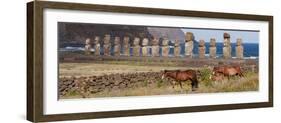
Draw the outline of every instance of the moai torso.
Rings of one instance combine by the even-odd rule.
[[[164,57],[168,57],[169,53],[169,48],[168,44],[169,42],[168,38],[164,38],[162,42],[162,56]]]
[[[236,50],[235,48],[236,52],[236,57],[239,59],[243,59],[244,55],[243,57],[244,50],[243,52],[244,49],[242,43],[242,39],[240,38],[238,38],[236,44]]]
[[[124,56],[130,56],[130,47],[129,43],[130,39],[128,36],[125,36],[123,40],[123,52]]]
[[[95,55],[100,55],[100,37],[98,36],[96,36],[94,42]]]
[[[92,45],[91,47],[91,42],[90,38],[87,38],[85,42],[85,54],[89,55],[90,53],[91,55],[91,51]]]
[[[159,39],[158,38],[154,38],[152,41],[152,56],[155,57],[159,56],[159,47],[160,49],[159,44]]]
[[[179,40],[175,40],[174,51],[174,55],[178,57],[179,55],[180,57],[180,41]]]
[[[193,46],[194,48],[193,40],[194,38],[193,33],[189,32],[187,32],[185,36],[185,55],[188,57],[192,58],[193,54]]]
[[[142,50],[142,56],[148,56],[149,55],[149,51],[148,44],[149,40],[146,38],[144,38],[142,42],[142,47],[143,45]]]
[[[199,54],[199,58],[203,58],[201,59],[205,58],[206,47],[205,46],[205,41],[204,40],[200,40],[199,43],[199,49],[198,47]]]
[[[210,40],[209,53],[210,58],[216,58],[216,49],[217,51],[216,44],[216,39],[215,38],[211,38]]]
[[[231,47],[230,36],[228,33],[224,33],[224,40],[223,45],[224,43],[223,50],[223,57],[227,59],[230,58],[231,58],[231,49],[232,51]]]
[[[114,42],[114,56],[120,56],[121,46],[120,41],[120,37],[115,37]]]
[[[139,44],[140,42],[140,38],[136,37],[135,36],[133,43],[133,56],[140,56],[140,48],[141,48]]]
[[[104,41],[103,47],[104,49],[104,54],[105,56],[109,56],[110,54],[111,45],[110,42],[110,35],[105,35],[103,42]]]

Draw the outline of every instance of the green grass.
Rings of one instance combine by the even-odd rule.
[[[201,83],[198,91],[203,93],[220,92],[232,92],[249,91],[257,91],[258,89],[258,82],[259,84],[258,78],[258,74],[253,72],[245,72],[244,75],[245,77],[240,78],[238,77],[231,77],[229,81],[226,76],[223,81],[219,82],[215,82],[210,80],[211,81],[201,81],[204,83]],[[209,84],[206,84],[207,83]]]
[[[69,97],[67,96],[71,97],[75,96],[80,95],[77,91],[70,91],[64,96]]]
[[[159,88],[163,86],[163,82],[164,81],[160,80],[158,81],[157,82],[157,87]]]
[[[147,80],[143,82],[144,87],[147,87],[148,85],[148,80]]]
[[[200,83],[201,83],[205,86],[212,86],[212,80],[210,80],[210,76],[212,73],[212,71],[211,70],[207,68],[202,68],[204,69],[200,69],[200,72],[201,74],[199,78],[201,79],[199,79]]]

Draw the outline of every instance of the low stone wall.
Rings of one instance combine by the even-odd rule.
[[[109,89],[117,89],[132,88],[132,87],[136,88],[155,83],[161,79],[161,73],[159,72],[142,72],[142,73],[122,74],[115,74],[99,76],[79,77],[65,77],[59,78],[59,95],[62,96],[66,95],[69,92],[73,92],[78,93],[82,96],[84,97],[89,94],[92,93],[96,93]]]

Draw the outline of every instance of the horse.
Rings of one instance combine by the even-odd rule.
[[[162,75],[162,79],[166,78],[167,77],[171,78],[178,83],[179,83],[179,84],[182,90],[182,82],[185,81],[190,80],[191,82],[192,87],[192,91],[195,91],[198,87],[197,71],[193,70],[189,70],[191,69],[187,70],[182,70],[184,71],[178,70],[164,70]],[[175,83],[173,82],[171,83],[174,89],[174,85]]]
[[[224,79],[224,75],[221,73],[219,73],[215,72],[215,74],[214,72],[212,76],[210,76],[211,81],[212,80],[216,82],[215,83],[219,81],[220,82],[222,82]]]
[[[235,65],[225,65],[223,66],[215,66],[213,69],[212,76],[211,74],[210,79],[215,80],[217,79],[215,78],[220,78],[220,79],[222,78],[218,76],[220,75],[227,76],[229,81],[230,77],[231,76],[235,76],[244,77],[243,73],[242,72],[241,67],[237,65],[233,66]]]

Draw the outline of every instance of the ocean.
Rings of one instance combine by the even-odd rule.
[[[259,44],[257,43],[243,43],[244,49],[244,57],[258,57],[259,55]],[[222,56],[223,52],[223,43],[216,43],[217,50],[217,54],[219,57]],[[235,49],[236,43],[231,43],[232,49],[232,56],[235,56]],[[198,44],[197,44],[193,47],[195,47],[193,51],[195,53],[193,54],[198,54]],[[206,54],[209,54],[209,43],[205,43],[206,49]],[[180,46],[184,48],[184,44],[183,46]]]

